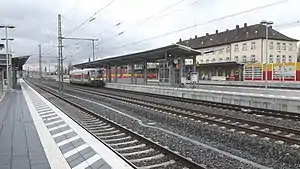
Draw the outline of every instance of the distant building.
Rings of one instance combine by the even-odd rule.
[[[224,77],[233,76],[240,80],[263,80],[264,76],[264,71],[263,63],[265,65],[267,57],[267,61],[272,66],[268,66],[268,70],[271,68],[268,79],[272,80],[274,72],[271,67],[276,63],[280,64],[297,62],[297,40],[284,35],[270,27],[268,29],[268,56],[266,57],[266,26],[261,24],[258,24],[249,26],[245,23],[243,27],[236,26],[236,28],[232,30],[227,30],[223,32],[216,31],[214,34],[207,34],[205,36],[192,38],[188,40],[179,40],[179,44],[184,45],[203,52],[203,55],[197,56],[198,69],[201,76],[205,75],[209,77],[220,76]],[[187,65],[193,63],[190,61],[186,61]],[[294,66],[295,74],[294,79],[296,76],[296,66]],[[252,68],[250,72],[249,66]]]

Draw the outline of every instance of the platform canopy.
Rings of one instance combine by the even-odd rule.
[[[12,57],[12,65],[17,68],[19,68],[23,66],[27,61],[30,56],[31,55],[24,55],[26,56]]]
[[[81,68],[88,68],[97,67],[105,65],[122,65],[130,63],[140,63],[146,61],[148,62],[155,61],[162,59],[164,59],[166,54],[172,56],[181,57],[181,56],[186,58],[191,56],[200,55],[200,51],[198,51],[188,47],[176,44],[172,44],[172,45],[167,46],[150,50],[136,53],[129,54],[113,57],[105,58],[97,60],[74,65],[74,67]]]
[[[27,56],[12,57],[12,66],[18,68],[22,67],[26,62],[30,56],[31,55],[25,55]],[[6,68],[6,54],[0,54],[0,68]]]

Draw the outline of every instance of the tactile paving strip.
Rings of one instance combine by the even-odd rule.
[[[30,98],[32,101],[35,108],[45,124],[49,132],[59,148],[61,152],[67,161],[70,167],[74,169],[80,169],[84,168],[91,169],[109,169],[112,167],[104,161],[99,154],[96,153],[71,127],[58,115],[45,103],[38,97],[33,93],[31,89],[24,85]]]

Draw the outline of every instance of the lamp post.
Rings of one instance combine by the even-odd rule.
[[[273,23],[272,21],[268,21],[265,20],[261,21],[262,26],[263,25],[266,25],[266,44],[265,51],[266,55],[265,60],[266,58],[265,65],[265,70],[266,68],[265,73],[265,89],[267,89],[268,81],[268,46],[269,48],[268,43],[268,31],[269,25],[272,25]]]
[[[11,61],[11,57],[8,53],[8,42],[9,40],[13,40],[14,39],[9,39],[8,36],[8,29],[11,29],[16,28],[14,26],[10,25],[0,25],[0,28],[4,28],[5,30],[5,38],[1,39],[6,41],[6,59],[7,75],[7,81],[8,85],[7,86],[9,91],[11,88],[11,68],[12,64]]]

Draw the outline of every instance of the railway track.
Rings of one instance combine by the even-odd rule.
[[[116,152],[119,156],[128,162],[132,167],[141,169],[164,168],[177,169],[175,168],[194,169],[203,169],[207,168],[204,165],[198,164],[185,157],[182,156],[148,139],[143,136],[112,121],[101,116],[90,110],[85,107],[81,106],[58,94],[54,90],[36,83],[31,83],[37,87],[73,106],[85,113],[74,113],[66,112],[68,116],[109,147],[112,151]]]
[[[176,97],[167,96],[148,93],[144,93],[132,91],[127,91],[115,89],[109,89],[110,91],[106,93],[111,93],[111,91],[124,92],[125,93],[135,94],[156,98],[166,99],[175,101],[188,103],[196,105],[200,104],[206,106],[215,107],[223,109],[227,109],[237,111],[241,111],[248,114],[255,115],[260,115],[281,119],[288,119],[296,121],[300,121],[300,113],[288,112],[271,110],[259,108],[241,106],[237,105],[228,104],[222,103],[218,103],[206,101],[192,99]],[[106,92],[104,90],[91,88],[91,90],[96,91],[98,90],[102,92]]]
[[[194,121],[202,122],[208,125],[219,126],[220,128],[229,129],[232,131],[238,132],[242,134],[247,133],[251,134],[250,136],[254,137],[259,136],[266,140],[271,138],[275,140],[279,143],[286,143],[292,146],[298,147],[300,142],[300,131],[298,130],[283,127],[269,124],[256,122],[234,117],[227,116],[211,113],[213,112],[205,112],[193,109],[185,108],[181,106],[171,105],[163,103],[159,100],[146,100],[139,98],[133,97],[135,96],[130,97],[127,95],[125,96],[121,94],[117,95],[112,95],[113,93],[108,94],[106,93],[101,93],[101,91],[87,90],[82,88],[71,86],[67,86],[72,90],[79,91],[88,94],[95,95],[118,100],[124,102],[144,107],[172,115],[177,116],[180,118],[188,118]]]
[[[189,103],[193,105],[199,105],[199,104],[210,107],[216,107],[216,108],[232,110],[241,112],[252,115],[263,116],[275,118],[280,119],[287,119],[296,121],[300,121],[300,115],[299,113],[280,111],[264,109],[260,108],[248,107],[236,105],[221,103],[199,100],[184,98],[162,95],[147,93],[132,91],[128,91],[116,89],[106,89],[96,88],[90,87],[80,86],[80,88],[84,88],[88,90],[104,93],[108,94],[112,94],[122,96],[120,93],[128,94],[128,97],[130,97],[130,94],[135,95],[148,96],[148,97],[165,99],[180,102]],[[65,83],[66,86],[74,87],[74,85],[70,85],[69,83]]]

